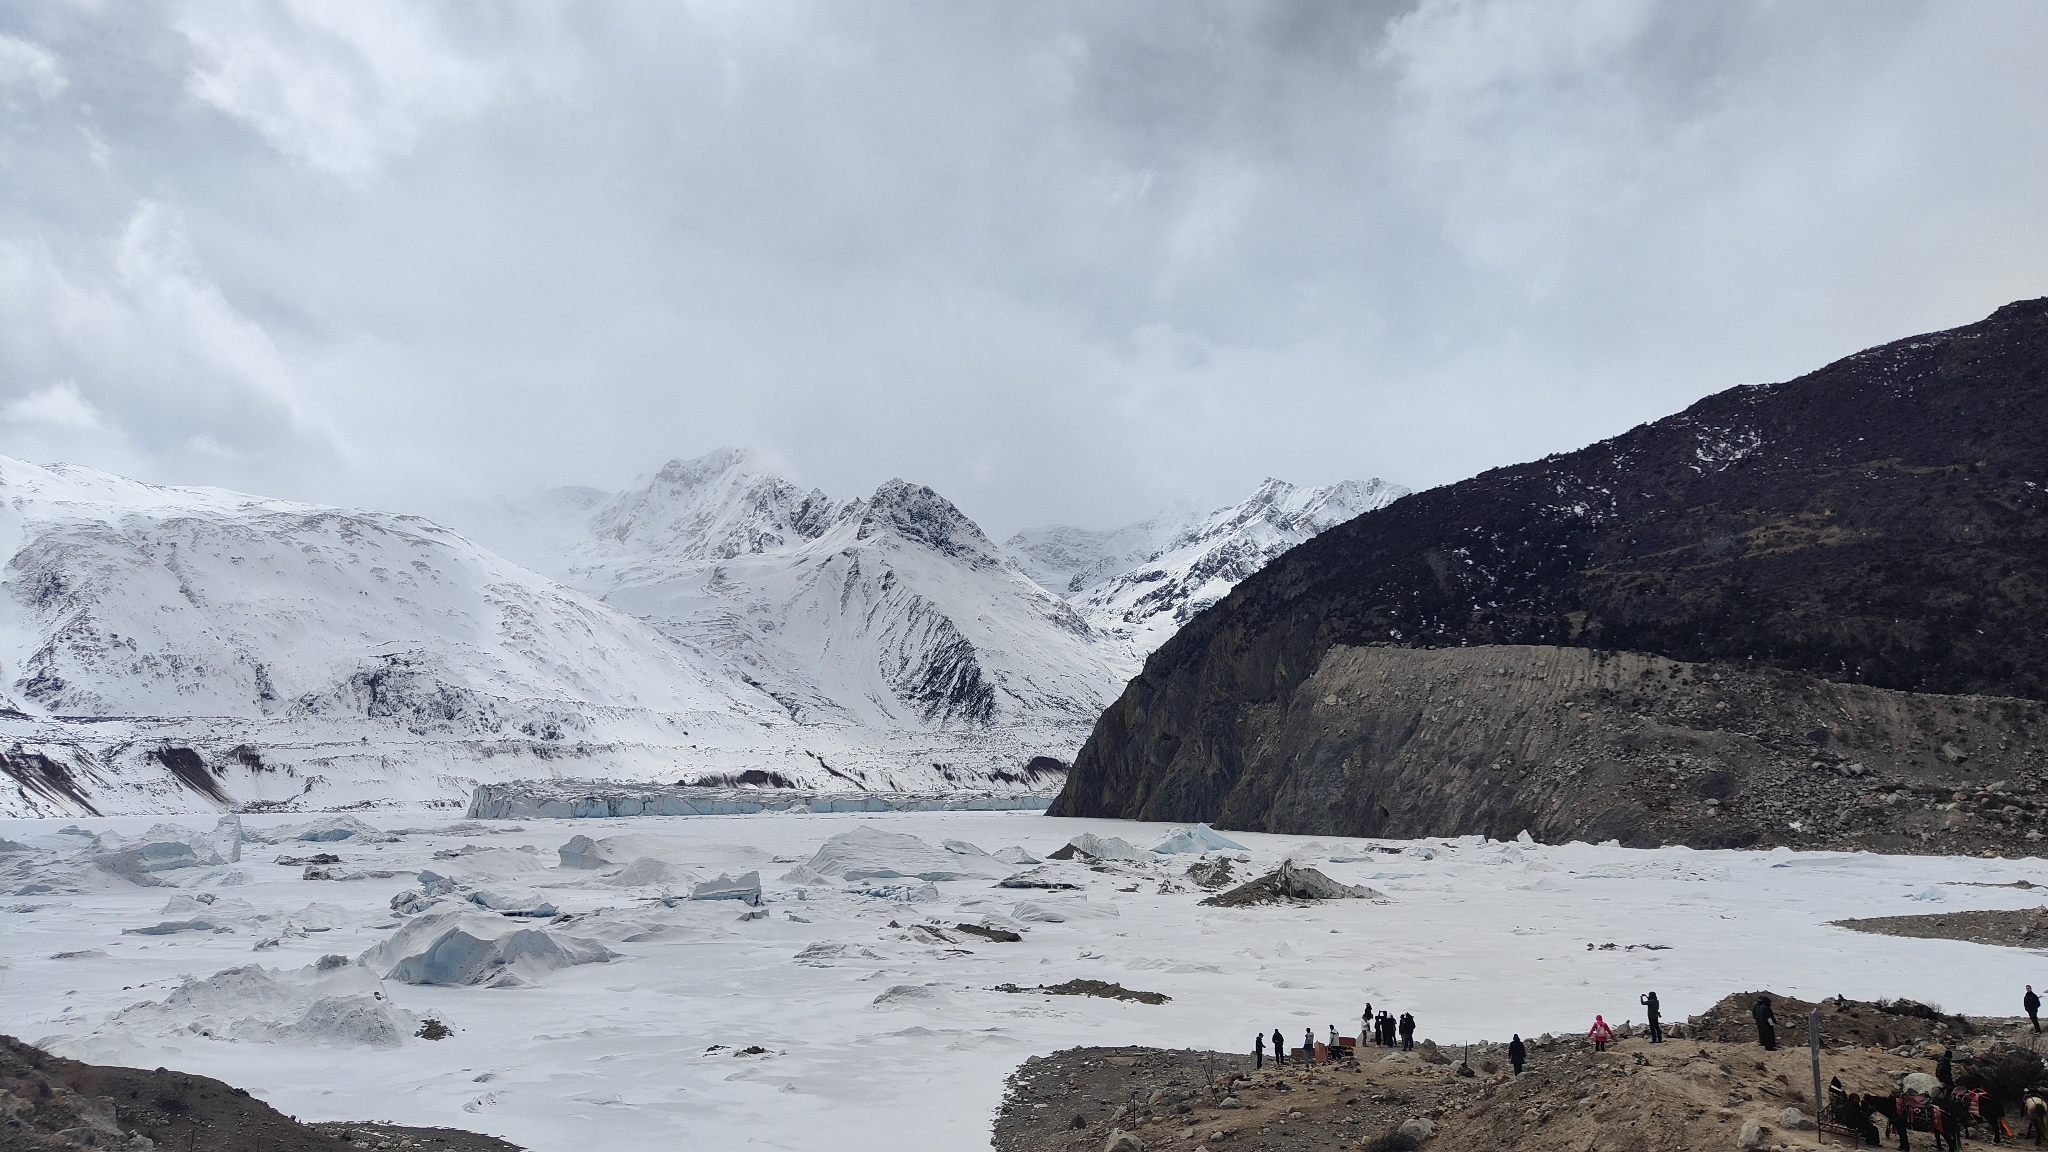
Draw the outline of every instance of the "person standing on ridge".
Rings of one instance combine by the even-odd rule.
[[[1303,1050],[1304,1060],[1310,1063],[1314,1063],[1314,1051],[1316,1044],[1312,1027],[1305,1027]]]
[[[1263,1032],[1255,1033],[1254,1055],[1255,1059],[1255,1070],[1262,1069],[1265,1049],[1265,1038]]]
[[[2041,1006],[2041,1001],[2030,985],[2025,985],[2025,993],[2023,997],[2023,1006],[2032,1024],[2033,1033],[2040,1034],[2042,1029],[2038,1014]]]
[[[1372,1005],[1368,1002],[1361,1017],[1361,1026],[1357,1037],[1358,1043],[1361,1048],[1368,1043],[1374,1019]]]
[[[1775,1032],[1776,1022],[1772,1007],[1767,995],[1760,994],[1752,1009],[1752,1015],[1758,1029],[1759,1043],[1765,1050],[1772,1051],[1778,1050]]]
[[[1594,1043],[1596,1052],[1604,1052],[1607,1044],[1614,1039],[1614,1030],[1604,1019],[1604,1015],[1596,1014],[1596,1018],[1588,1034]]]
[[[1660,1025],[1661,1008],[1657,994],[1653,990],[1639,998],[1639,1002],[1646,1008],[1650,1044],[1663,1043],[1663,1036]]]
[[[1401,1039],[1401,1046],[1404,1051],[1413,1050],[1413,1037],[1416,1027],[1416,1022],[1412,1014],[1404,1011],[1400,1018],[1399,1027]]]
[[[1276,1028],[1272,1035],[1272,1041],[1273,1057],[1277,1067],[1285,1064],[1285,1041],[1280,1029]]]
[[[1507,1054],[1516,1076],[1522,1075],[1527,1056],[1526,1046],[1518,1034],[1514,1034],[1507,1049]]]
[[[1945,1091],[1953,1090],[1954,1085],[1954,1078],[1952,1060],[1952,1049],[1945,1048],[1937,1062],[1934,1075]]]

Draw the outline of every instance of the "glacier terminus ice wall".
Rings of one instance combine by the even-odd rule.
[[[733,815],[782,812],[827,813],[914,811],[1042,811],[1049,807],[1053,794],[869,792],[828,793],[787,790],[729,789],[566,781],[522,781],[479,785],[474,791],[466,815],[473,819],[592,818],[677,815]]]

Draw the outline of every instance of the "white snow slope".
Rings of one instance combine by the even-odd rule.
[[[885,729],[940,730],[1018,725],[1075,733],[1073,747],[1127,678],[1119,647],[1092,631],[1065,602],[1041,589],[949,502],[928,488],[893,479],[868,498],[840,501],[767,473],[745,451],[725,450],[698,459],[674,461],[634,487],[579,512],[567,499],[554,499],[552,516],[508,506],[509,515],[481,528],[502,550],[623,612],[653,622],[667,634],[725,659],[802,723],[839,722]]]
[[[214,490],[156,487],[77,467],[44,468],[0,457],[0,771],[0,813],[165,812],[256,800],[315,806],[435,797],[459,804],[478,781],[557,775],[676,780],[769,767],[797,783],[844,788],[848,777],[893,789],[983,785],[1041,750],[1070,756],[1080,717],[1116,687],[1105,660],[1086,661],[1092,637],[1064,605],[1033,588],[929,492],[902,486],[839,516],[833,538],[860,541],[832,571],[865,567],[875,577],[812,590],[809,612],[871,623],[883,643],[865,678],[827,679],[851,663],[842,651],[809,651],[814,680],[855,695],[852,705],[801,717],[754,677],[718,628],[659,628],[498,557],[443,527],[415,517],[304,505]],[[1043,647],[1027,669],[990,668],[962,631],[889,576],[881,557],[900,553],[936,573],[928,580],[1020,584],[1052,638],[1021,631],[1012,648]],[[930,562],[951,531],[956,563]]]
[[[215,1075],[304,1120],[376,1118],[490,1131],[539,1152],[585,1148],[985,1149],[1006,1074],[1030,1056],[1079,1045],[1139,1044],[1246,1052],[1253,1031],[1350,1028],[1366,1002],[1412,1013],[1437,1043],[1582,1032],[1597,1011],[1618,1023],[1653,988],[1676,1019],[1745,988],[1801,996],[1938,1000],[1947,1012],[2011,1014],[2040,960],[2029,950],[1854,933],[1828,920],[1919,911],[2030,907],[2035,894],[1999,884],[2048,883],[2044,861],[1484,843],[1475,838],[1402,844],[1229,833],[1248,848],[1239,874],[1259,874],[1289,855],[1392,902],[1336,901],[1312,907],[1202,908],[1183,874],[1193,855],[1049,866],[1080,890],[1056,893],[1002,889],[986,878],[920,880],[932,858],[959,860],[958,872],[1004,874],[988,854],[1016,844],[1040,858],[1082,832],[1152,846],[1172,828],[999,812],[553,820],[415,831],[390,844],[344,840],[244,848],[242,861],[157,871],[153,888],[112,877],[90,861],[150,820],[0,821],[0,837],[29,847],[0,858],[0,889],[10,894],[0,941],[0,1029],[76,1058]],[[406,983],[392,956],[412,953],[447,912],[478,939],[523,927],[561,940],[515,968],[522,987]],[[861,829],[913,836],[897,878],[784,880],[834,836]],[[506,919],[497,930],[467,894],[530,887],[574,920]],[[996,991],[1094,978],[1173,997],[1161,1006]],[[689,880],[758,871],[765,904],[688,899]],[[636,864],[562,868],[557,850],[578,833],[603,838]],[[306,880],[272,856],[316,849],[338,853],[355,880]],[[428,868],[451,890],[409,918],[389,906]],[[1012,928],[1023,941],[996,944],[953,929],[961,921]],[[455,1030],[440,1042],[415,1038],[406,1023],[432,1016]],[[892,838],[867,836],[867,871],[889,864]],[[280,819],[244,816],[247,834],[262,835]],[[367,963],[320,969],[329,954]],[[183,821],[204,837],[213,817]]]
[[[1203,515],[1175,512],[1106,533],[1062,526],[1018,533],[1003,545],[1023,572],[1066,598],[1092,627],[1119,640],[1133,666],[1160,646],[1195,615],[1224,597],[1235,585],[1293,547],[1334,526],[1408,495],[1408,489],[1377,479],[1306,489],[1270,477],[1244,502]]]

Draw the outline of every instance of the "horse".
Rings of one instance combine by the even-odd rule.
[[[1952,1093],[1952,1098],[1962,1105],[1961,1119],[1968,1132],[1974,1137],[1976,1127],[1981,1124],[1989,1129],[1991,1139],[1994,1144],[2001,1144],[2011,1133],[2004,1123],[2005,1108],[2002,1100],[1986,1088],[1957,1088]]]
[[[2030,1094],[2025,1097],[2022,1111],[2027,1121],[2027,1133],[2038,1147],[2048,1135],[2048,1101],[2037,1095]]]
[[[1903,1092],[1890,1097],[1866,1097],[1865,1101],[1873,1111],[1886,1117],[1898,1138],[1900,1152],[1910,1152],[1909,1133],[1913,1129],[1929,1132],[1935,1136],[1937,1147],[1948,1142],[1943,1109],[1925,1094]],[[2048,1113],[2048,1105],[2044,1105],[2044,1113]]]

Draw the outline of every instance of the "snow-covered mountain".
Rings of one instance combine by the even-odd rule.
[[[478,781],[557,775],[720,782],[758,768],[816,787],[934,788],[983,786],[1013,776],[1035,754],[1068,755],[1117,679],[1073,611],[1026,581],[973,527],[930,491],[898,484],[787,529],[788,543],[815,548],[746,586],[747,560],[765,564],[778,520],[704,501],[701,523],[650,486],[620,498],[553,497],[528,518],[528,530],[557,532],[599,510],[614,552],[600,582],[663,618],[651,622],[529,570],[423,518],[289,503],[216,490],[150,486],[80,467],[40,467],[0,457],[0,774],[0,813],[169,810],[250,800],[323,806],[366,800],[460,798]]]
[[[440,526],[415,517],[296,504],[215,490],[156,487],[77,467],[43,468],[0,457],[0,550],[6,553],[7,630],[0,638],[0,663],[15,709],[40,715],[91,717],[201,715],[248,718],[371,718],[423,733],[534,731],[556,709],[591,706],[774,715],[773,706],[705,669],[712,662],[652,628],[496,556]]]
[[[545,519],[517,506],[481,530],[510,554],[695,648],[712,652],[777,701],[796,722],[946,730],[1015,725],[1086,728],[1119,688],[1128,672],[1119,647],[1093,632],[1066,602],[1042,589],[955,507],[929,488],[893,479],[865,498],[840,501],[773,476],[745,451],[725,450],[694,460],[677,460],[630,488],[537,532]]]
[[[1294,546],[1334,526],[1407,495],[1409,490],[1376,478],[1305,489],[1270,477],[1246,501],[1205,514],[1176,512],[1118,529],[1103,532],[1060,526],[1018,533],[1003,546],[1023,571],[1066,598],[1094,629],[1117,640],[1134,663],[1153,651],[1196,614],[1222,598],[1236,584]]]
[[[0,813],[158,811],[255,801],[314,808],[377,800],[458,799],[477,783],[540,776],[724,783],[765,772],[802,787],[895,789],[1044,786],[1022,769],[1034,756],[1069,757],[1144,654],[1183,620],[1286,547],[1400,493],[1377,482],[1306,491],[1271,481],[1249,502],[1205,516],[1171,515],[1112,534],[1049,529],[999,547],[932,489],[894,479],[866,497],[840,500],[780,479],[743,451],[672,463],[620,493],[578,487],[493,506],[474,526],[498,552],[421,517],[307,505],[210,489],[157,487],[78,467],[0,463],[0,785]]]

